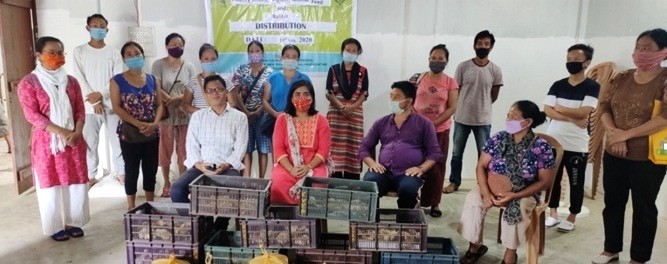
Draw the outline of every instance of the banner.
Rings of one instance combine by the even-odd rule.
[[[282,47],[287,44],[297,45],[301,51],[299,71],[313,73],[326,73],[330,65],[342,62],[340,46],[343,40],[352,36],[356,23],[356,0],[205,0],[208,17],[209,38],[220,54],[219,61],[220,72],[230,74],[240,65],[248,63],[247,54],[247,44],[254,40],[260,41],[265,47],[264,63],[275,70],[280,70],[282,66],[280,62]]]

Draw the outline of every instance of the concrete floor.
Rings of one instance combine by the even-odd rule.
[[[0,263],[126,263],[124,236],[123,213],[127,210],[122,186],[108,176],[90,190],[90,204],[91,222],[84,227],[85,236],[64,242],[55,242],[41,233],[40,221],[36,197],[34,191],[19,196],[15,194],[13,179],[11,175],[11,157],[7,155],[4,142],[0,142],[0,172],[0,208],[2,208],[2,225],[5,229],[0,238]],[[603,205],[601,195],[597,200],[586,199],[584,205],[591,210],[590,216],[578,220],[576,230],[568,234],[559,233],[555,230],[547,230],[546,254],[540,258],[541,263],[587,263],[603,249],[603,230],[601,212]],[[474,185],[474,181],[465,181],[459,192],[443,196],[444,217],[437,219],[426,216],[429,223],[429,236],[453,237],[460,254],[464,253],[468,245],[455,231],[458,224],[464,197],[468,189]],[[477,263],[500,263],[503,250],[502,245],[494,243],[497,229],[498,210],[493,210],[487,215],[485,241],[490,251]],[[652,263],[667,263],[667,219],[660,218]],[[629,259],[629,225],[632,219],[628,217],[626,221],[626,251],[622,252],[620,263],[627,263]],[[348,232],[347,223],[340,221],[330,221],[330,232]],[[396,208],[395,198],[383,198],[381,207]],[[524,260],[524,247],[519,250],[520,263]],[[168,201],[165,197],[158,200]],[[139,197],[138,204],[143,200]]]

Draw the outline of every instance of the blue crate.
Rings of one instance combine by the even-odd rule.
[[[419,254],[421,253],[399,253],[383,252],[381,255],[381,264],[458,264],[460,261],[457,249],[452,240],[448,238],[434,237],[428,237],[427,242],[427,253]]]

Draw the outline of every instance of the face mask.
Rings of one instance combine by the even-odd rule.
[[[61,67],[61,66],[65,64],[65,56],[62,54],[54,54],[42,53],[42,64],[45,68],[50,69],[57,69]]]
[[[400,114],[405,111],[405,110],[400,107],[400,103],[404,101],[405,100],[400,100],[402,101],[389,101],[389,107],[391,112],[397,115]]]
[[[645,52],[635,51],[632,55],[633,61],[635,65],[639,69],[643,71],[647,71],[652,68],[658,66],[661,62],[667,58],[667,47],[657,52]]]
[[[293,97],[292,102],[295,107],[297,111],[301,112],[305,112],[309,110],[312,104],[312,99],[310,98],[294,98]]]
[[[283,59],[281,62],[283,66],[284,69],[291,70],[296,70],[299,64],[299,61],[291,59]]]
[[[179,58],[183,55],[184,51],[182,48],[178,47],[168,48],[168,54],[173,57],[175,58]]]
[[[129,69],[142,69],[144,65],[144,60],[143,56],[136,56],[138,57],[134,57],[126,59],[125,62]]]
[[[350,64],[355,62],[358,56],[359,55],[347,52],[343,52],[342,55],[343,62],[346,63]]]
[[[566,65],[567,71],[571,74],[576,74],[582,71],[583,69],[583,62],[567,62]]]
[[[90,28],[90,36],[94,39],[100,41],[98,40],[102,40],[106,37],[107,33],[107,30],[102,28]]]
[[[526,119],[522,120],[506,120],[506,129],[504,130],[510,134],[515,134],[523,130],[524,129],[520,123]]]
[[[432,72],[437,74],[438,73],[442,72],[445,68],[447,63],[442,61],[433,61],[429,62],[429,67]]]
[[[214,73],[216,72],[217,60],[209,62],[204,62],[201,64],[204,71],[205,72],[210,73]]]
[[[259,63],[263,61],[263,55],[258,53],[254,53],[256,54],[249,54],[248,57],[250,63]]]
[[[479,49],[475,49],[476,56],[481,59],[483,59],[487,57],[490,52],[490,49],[488,48],[477,48]]]

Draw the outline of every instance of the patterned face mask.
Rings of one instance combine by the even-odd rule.
[[[302,112],[307,112],[310,108],[312,104],[312,98],[292,98],[292,102],[294,105],[297,111]]]

